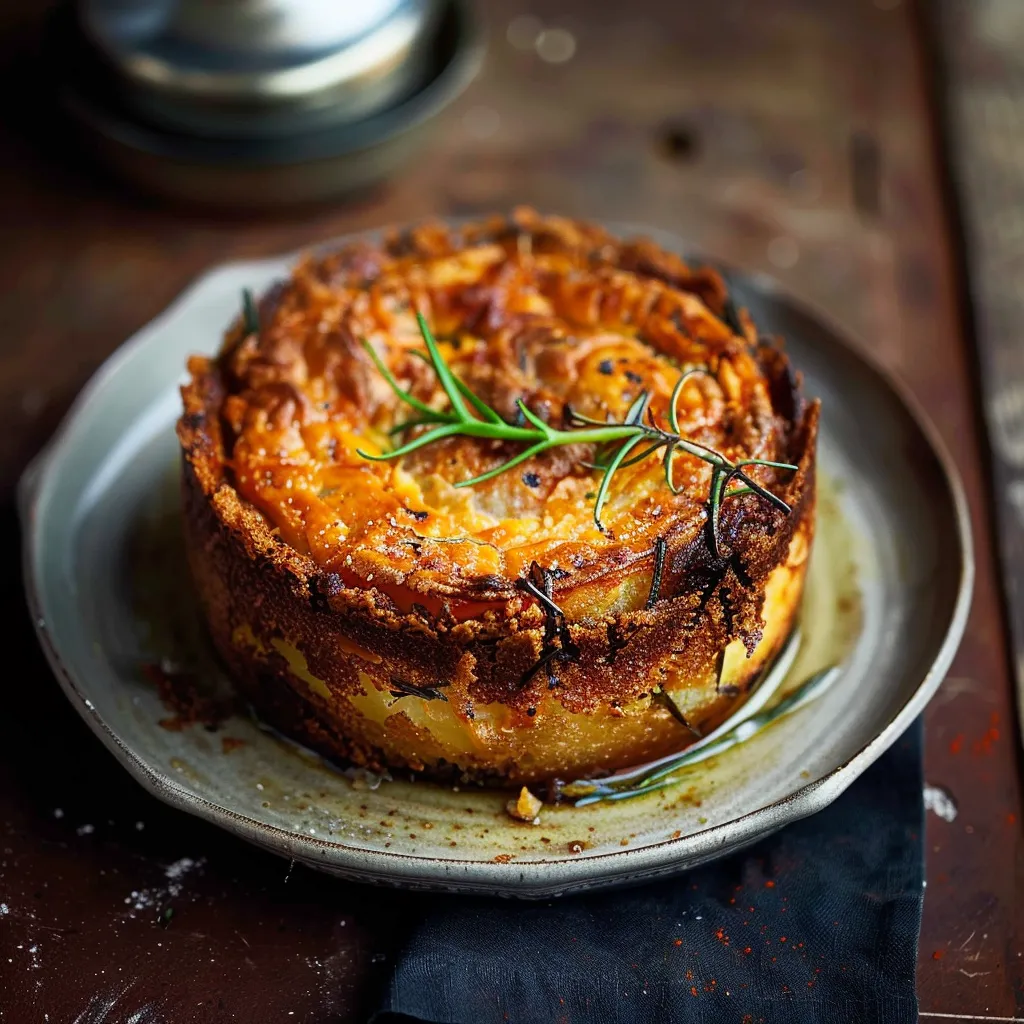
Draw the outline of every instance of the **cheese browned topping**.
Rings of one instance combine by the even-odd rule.
[[[682,369],[701,364],[713,372],[688,379],[679,403],[681,433],[732,458],[781,459],[790,424],[776,415],[752,339],[734,335],[722,318],[725,291],[713,271],[691,272],[680,260],[644,243],[618,244],[596,229],[523,215],[528,234],[507,223],[452,232],[428,225],[377,248],[361,248],[301,265],[287,283],[262,302],[258,337],[236,330],[221,361],[233,385],[224,405],[233,482],[243,496],[266,515],[288,543],[352,585],[398,586],[418,595],[452,595],[453,590],[473,590],[482,598],[503,596],[532,563],[595,577],[650,554],[654,538],[673,532],[684,546],[701,530],[711,467],[691,455],[675,459],[677,495],[667,489],[658,455],[618,471],[599,531],[592,514],[598,476],[584,464],[594,457],[593,445],[550,451],[471,489],[451,485],[491,468],[519,450],[513,445],[455,437],[422,449],[397,463],[371,463],[356,451],[386,452],[392,444],[388,431],[409,417],[359,344],[368,339],[403,387],[427,403],[442,409],[447,401],[427,363],[413,312],[424,312],[453,371],[511,423],[519,397],[547,422],[561,425],[567,406],[593,418],[620,420],[641,391],[651,394],[651,413],[663,423],[669,398]],[[760,480],[773,483],[776,471],[759,469]]]

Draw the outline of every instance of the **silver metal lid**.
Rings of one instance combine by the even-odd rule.
[[[425,60],[424,48],[436,11],[436,0],[79,0],[79,20],[84,33],[119,78],[127,101],[150,120],[179,131],[223,137],[266,137],[290,134],[299,129],[347,123],[366,118],[403,98],[414,86]]]
[[[423,68],[405,95],[372,115],[352,122],[313,126],[285,134],[242,135],[184,132],[141,116],[120,76],[113,74],[93,42],[83,37],[78,7],[57,5],[47,22],[43,52],[53,72],[55,95],[66,120],[59,123],[97,160],[126,181],[172,201],[245,211],[321,202],[361,193],[398,173],[427,138],[433,119],[465,89],[479,68],[484,55],[483,37],[470,0],[437,0],[436,16],[422,44]]]

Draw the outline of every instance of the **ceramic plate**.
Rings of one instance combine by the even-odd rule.
[[[245,287],[260,291],[285,272],[292,257],[228,264],[208,273],[113,356],[86,388],[55,437],[21,481],[27,595],[43,647],[68,698],[112,753],[152,794],[271,850],[342,877],[418,888],[538,897],[666,875],[722,855],[830,803],[891,744],[922,709],[947,669],[965,626],[973,574],[967,509],[954,471],[930,429],[901,391],[822,319],[784,298],[767,279],[732,277],[736,296],[765,332],[780,334],[824,410],[820,443],[820,520],[802,616],[800,645],[784,685],[794,685],[832,663],[843,666],[838,679],[819,699],[722,754],[687,769],[678,784],[643,797],[582,807],[545,807],[537,824],[517,823],[504,813],[507,794],[411,780],[350,777],[262,729],[244,713],[234,713],[215,730],[174,720],[145,667],[156,663],[194,676],[213,693],[227,688],[195,617],[178,531],[176,418],[186,356],[215,349]],[[680,243],[647,231],[670,249]]]

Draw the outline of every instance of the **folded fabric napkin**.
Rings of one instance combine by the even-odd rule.
[[[920,720],[830,808],[777,832],[741,853],[676,877],[636,887],[533,903],[457,896],[409,896],[407,909],[413,924],[372,1020],[376,1024],[422,1021],[434,1024],[571,1024],[694,1022],[701,1024],[910,1024],[918,1019],[914,975],[923,891],[923,825]]]

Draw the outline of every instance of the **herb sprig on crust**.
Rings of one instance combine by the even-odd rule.
[[[681,435],[677,409],[679,398],[689,377],[708,372],[706,368],[691,368],[680,374],[668,404],[667,425],[659,424],[650,409],[650,394],[644,391],[635,399],[621,422],[594,420],[567,407],[564,415],[568,430],[552,427],[530,410],[521,398],[517,402],[521,423],[508,423],[455,375],[445,361],[422,313],[416,316],[426,348],[426,357],[449,401],[449,409],[436,409],[404,390],[370,344],[364,341],[364,348],[397,397],[415,414],[392,429],[395,435],[420,427],[431,428],[383,455],[358,451],[363,458],[375,461],[395,460],[446,437],[464,436],[522,444],[522,451],[484,473],[453,484],[459,488],[481,483],[557,446],[589,444],[597,445],[597,458],[587,465],[602,475],[594,500],[594,522],[603,531],[601,518],[616,471],[659,453],[667,487],[678,494],[674,481],[674,460],[680,452],[691,455],[713,466],[706,504],[709,543],[714,554],[719,556],[718,527],[723,501],[740,495],[753,494],[789,515],[790,505],[753,479],[747,471],[756,465],[795,472],[794,464],[753,458],[732,461],[720,452]]]

